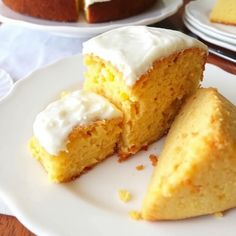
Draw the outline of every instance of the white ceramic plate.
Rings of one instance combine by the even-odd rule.
[[[193,20],[193,19],[187,12],[186,10],[185,13],[185,17],[195,28],[204,33],[218,39],[219,41],[223,41],[225,42],[233,45],[236,46],[236,38],[226,36],[223,34],[213,31],[209,30],[208,28],[203,25],[198,23],[198,21]]]
[[[210,22],[209,17],[211,11],[213,7],[216,2],[216,0],[206,0],[208,1],[202,0],[195,0],[197,1],[192,1],[188,4],[186,5],[185,10],[186,14],[191,18],[193,22],[196,22],[196,24],[200,25],[211,33],[216,33],[223,36],[228,37],[235,39],[236,39],[236,27],[228,25],[215,23]]]
[[[212,216],[200,217],[187,220],[168,222],[157,222],[153,223],[141,221],[137,222],[128,218],[128,210],[139,209],[152,171],[152,167],[148,157],[151,153],[159,153],[163,144],[163,140],[155,143],[149,147],[148,151],[142,151],[129,160],[121,164],[117,163],[117,157],[113,156],[97,166],[73,182],[65,184],[57,184],[49,183],[46,173],[38,162],[32,158],[27,148],[27,140],[32,136],[32,123],[37,113],[58,96],[61,91],[81,88],[83,67],[81,55],[66,59],[33,73],[27,78],[16,83],[10,95],[0,102],[0,112],[1,116],[0,125],[0,196],[8,205],[13,214],[27,227],[37,235],[63,236],[82,235],[110,236],[133,235],[140,236],[173,235],[178,236],[189,235],[193,236],[206,235],[235,235],[236,227],[235,223],[236,211],[231,209],[223,218],[219,219]],[[230,100],[236,104],[235,88],[236,84],[236,76],[227,73],[213,65],[206,65],[204,86],[214,86]],[[118,189],[128,189],[133,195],[133,200],[126,204],[119,201],[118,194]],[[134,168],[142,163],[146,168],[142,171],[138,171]]]
[[[218,40],[220,39],[211,34],[207,34],[199,29],[200,28],[196,28],[184,15],[183,20],[183,21],[186,27],[192,32],[196,35],[203,39],[204,40],[218,46],[234,51],[236,51],[236,45],[231,44],[222,40]]]
[[[82,16],[80,17],[80,21],[75,23],[67,23],[51,21],[43,20],[36,18],[31,17],[16,13],[11,10],[3,4],[2,0],[0,0],[0,21],[7,23],[17,24],[28,27],[41,30],[47,31],[58,34],[67,36],[84,37],[90,37],[97,34],[104,32],[111,29],[123,26],[132,25],[146,25],[158,22],[162,20],[175,13],[179,8],[183,2],[182,0],[158,0],[156,4],[149,10],[140,14],[139,15],[124,19],[106,23],[88,24]]]

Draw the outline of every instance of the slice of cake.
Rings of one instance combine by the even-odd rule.
[[[76,91],[48,105],[46,109],[37,115],[33,127],[34,137],[30,140],[29,145],[31,151],[34,157],[41,162],[47,172],[50,179],[55,182],[62,182],[69,181],[78,176],[85,170],[90,167],[101,161],[108,156],[114,153],[121,132],[122,120],[122,114],[118,109],[104,98],[94,93],[83,91]]]
[[[157,166],[154,171],[142,208],[142,217],[147,220],[168,220],[179,219],[220,212],[236,206],[236,107],[214,89],[211,88],[207,89],[199,89],[196,94],[191,97],[181,109],[170,130],[166,140]]]
[[[227,24],[232,25],[236,25],[236,1],[234,0],[217,0],[210,14],[210,20],[213,22]]]
[[[135,153],[147,145],[163,136],[168,130],[184,99],[198,88],[203,75],[204,66],[207,55],[207,47],[200,42],[180,32],[164,29],[141,26],[129,26],[110,31],[89,40],[83,44],[83,48],[84,62],[88,69],[85,76],[84,90],[93,91],[106,97],[124,113],[124,123],[121,140],[119,143],[119,150],[120,158],[124,159],[130,155]]]

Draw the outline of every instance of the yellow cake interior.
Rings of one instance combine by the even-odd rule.
[[[214,89],[199,89],[196,94],[191,97],[181,109],[170,130],[168,135],[157,166],[154,171],[150,184],[143,203],[142,212],[142,217],[147,220],[165,220],[180,219],[223,211],[236,206],[236,187],[235,183],[236,179],[236,107],[223,97]]]
[[[85,55],[84,63],[87,67],[87,71],[85,75],[84,89],[95,92],[106,97],[124,113],[124,121],[121,141],[119,143],[119,152],[121,159],[135,153],[143,147],[159,138],[165,134],[169,128],[185,97],[192,93],[197,89],[202,78],[202,74],[206,58],[206,52],[201,49],[196,48],[188,49],[183,52],[174,54],[166,58],[154,62],[153,67],[146,74],[142,75],[136,84],[132,87],[126,85],[121,73],[110,63],[90,54]]]
[[[234,0],[217,0],[210,14],[210,20],[213,22],[222,23],[227,24],[236,25],[236,1]]]
[[[69,181],[79,176],[83,171],[101,161],[108,156],[114,153],[120,134],[121,130],[122,118],[116,118],[116,119],[97,121],[87,126],[75,127],[68,137],[67,151],[61,151],[58,156],[51,155],[39,144],[38,140],[34,137],[30,139],[29,143],[29,147],[31,152],[36,159],[40,161],[43,166],[48,173],[49,179],[54,182],[62,182]]]

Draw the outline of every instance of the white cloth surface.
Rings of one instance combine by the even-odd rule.
[[[86,38],[73,38],[60,36],[41,31],[26,28],[15,25],[4,24],[0,26],[0,68],[4,70],[10,74],[14,82],[27,76],[28,74],[37,69],[48,64],[50,64],[62,58],[81,53],[82,45],[82,41],[86,40]],[[7,207],[4,202],[0,198],[0,214],[5,214],[12,215],[11,211]]]
[[[86,40],[79,38],[72,38],[60,36],[41,31],[29,29],[14,25],[3,24],[0,28],[0,67],[7,71],[12,77],[14,81],[25,77],[29,73],[36,69],[60,59],[72,55],[77,54],[81,52],[82,44],[82,40]]]

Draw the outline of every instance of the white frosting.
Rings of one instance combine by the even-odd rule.
[[[143,73],[144,74],[150,68],[155,60],[171,55],[172,53],[193,47],[198,47],[207,50],[207,46],[195,39],[180,32],[166,29],[143,26],[129,26],[112,30],[102,34],[87,41],[83,44],[83,54],[93,54],[107,61],[109,61],[123,74],[125,81],[128,86],[133,86]]]
[[[45,110],[44,110],[38,114],[33,125],[33,129],[34,135],[47,152],[53,155],[58,155],[60,151],[66,150],[67,138],[70,133],[74,127],[86,125],[94,121],[110,119],[122,116],[121,112],[114,106],[108,101],[104,98],[94,93],[80,90],[73,92],[65,97],[53,102],[47,106]]]
[[[86,0],[84,1],[85,7],[86,9],[88,6],[98,2],[107,2],[112,0]]]

